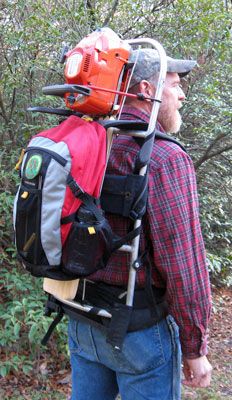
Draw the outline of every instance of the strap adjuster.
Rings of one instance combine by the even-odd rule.
[[[135,210],[131,210],[130,213],[129,217],[132,221],[136,221],[134,220],[138,219],[139,215]]]
[[[75,180],[69,172],[69,174],[67,178],[67,184],[71,190],[74,196],[77,198],[84,194],[85,193],[84,191],[78,184]]]

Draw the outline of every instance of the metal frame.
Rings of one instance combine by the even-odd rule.
[[[157,50],[160,60],[160,72],[154,101],[147,131],[126,131],[120,130],[120,134],[145,138],[154,131],[156,124],[160,104],[162,96],[163,86],[166,77],[167,67],[167,61],[165,52],[161,44],[153,39],[146,38],[142,39],[133,39],[127,41],[130,46],[139,46],[148,45]],[[134,264],[138,257],[140,236],[139,234],[132,241],[132,245],[124,245],[118,250],[131,253],[129,276],[127,290],[126,305],[133,306],[133,302],[136,276],[136,269],[134,268]],[[96,309],[96,307],[82,304],[72,300],[65,300],[55,296],[53,296],[61,302],[81,311],[90,312],[94,308],[97,315],[109,318],[113,317],[106,309]],[[119,133],[119,129],[113,128],[109,128],[110,140],[110,148],[114,134]],[[145,175],[147,170],[147,166],[140,168],[139,175]],[[141,219],[135,220],[134,229],[140,227],[141,223]],[[108,151],[108,158],[109,156],[109,149]]]

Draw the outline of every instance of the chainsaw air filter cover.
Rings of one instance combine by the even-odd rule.
[[[67,107],[84,114],[101,116],[99,115],[116,114],[120,106],[123,97],[111,91],[125,91],[128,78],[129,71],[126,67],[129,58],[130,50],[129,44],[119,38],[117,34],[108,28],[102,28],[90,34],[78,43],[77,46],[66,54],[66,59],[65,76],[67,84],[82,85],[90,88],[90,96],[77,93],[67,93],[64,95]]]

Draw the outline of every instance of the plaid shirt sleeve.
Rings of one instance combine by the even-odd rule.
[[[155,269],[157,269],[162,280],[166,282],[169,311],[174,317],[180,329],[180,335],[183,355],[188,358],[196,358],[207,353],[206,344],[207,346],[206,332],[209,320],[211,304],[208,270],[206,263],[206,255],[199,222],[197,189],[193,165],[189,156],[175,145],[162,142],[159,159],[157,159],[157,153],[154,145],[154,152],[156,152],[156,162],[151,161],[149,180],[149,195],[147,213],[150,238],[152,242]],[[154,282],[158,275],[154,272]],[[167,158],[167,147],[169,147],[169,155]]]

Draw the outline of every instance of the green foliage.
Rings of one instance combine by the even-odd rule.
[[[44,106],[51,107],[64,107],[64,100],[42,95],[41,88],[48,85],[64,83],[64,66],[58,62],[61,51],[67,43],[71,49],[85,36],[96,28],[108,25],[124,38],[151,37],[161,42],[169,55],[198,60],[198,65],[190,75],[182,81],[187,100],[182,110],[183,127],[178,137],[184,144],[194,161],[197,174],[200,202],[201,221],[211,275],[220,284],[232,285],[232,227],[231,220],[232,180],[232,163],[231,110],[232,96],[231,79],[232,71],[231,60],[232,56],[231,37],[231,3],[220,0],[167,0],[157,1],[95,0],[71,2],[67,0],[46,0],[42,1],[22,0],[5,0],[0,3],[0,151],[0,228],[1,293],[0,312],[2,316],[0,343],[6,359],[1,362],[0,371],[3,376],[13,369],[24,368],[25,372],[36,369],[33,360],[37,362],[43,355],[45,350],[41,348],[40,341],[49,323],[49,319],[43,316],[45,297],[42,290],[41,280],[30,278],[16,263],[13,242],[12,213],[14,196],[18,186],[18,174],[14,169],[22,149],[31,136],[58,123],[60,117],[28,111],[28,107]],[[53,348],[66,353],[65,324],[58,324],[59,336],[55,336],[56,344]]]
[[[59,392],[55,386],[54,388],[50,386],[50,379],[45,379],[42,377],[40,377],[40,381],[43,383],[43,387],[38,389],[39,388],[26,387],[23,391],[21,390],[14,390],[14,392],[9,394],[4,389],[0,390],[0,396],[2,393],[4,400],[23,400],[27,399],[36,400],[67,400],[67,397],[68,398],[66,393],[61,393],[59,389]]]
[[[14,253],[14,249],[12,249],[13,244],[13,232],[12,215],[14,195],[16,191],[18,183],[18,177],[14,167],[16,164],[16,152],[12,151],[8,152],[6,147],[2,151],[0,155],[0,242],[1,248],[6,251],[0,251],[0,262],[3,263],[5,262],[14,263],[11,256],[12,250]]]
[[[209,192],[201,197],[201,203],[206,207],[202,207],[201,215],[202,219],[202,229],[208,254],[208,259],[209,269],[213,278],[218,283],[230,286],[232,282],[232,225],[231,218],[229,218],[230,212],[230,205],[228,202],[226,193],[221,191],[221,196],[218,198],[211,190],[211,194]]]
[[[0,374],[4,376],[12,371],[17,371],[21,368],[25,374],[31,372],[38,372],[40,362],[46,350],[41,345],[41,341],[53,319],[43,315],[46,301],[46,296],[42,289],[42,280],[30,277],[28,273],[24,272],[22,267],[18,267],[2,268],[1,273],[0,284],[1,290],[4,295],[4,303],[0,302],[1,325],[0,348],[0,352],[5,355],[5,359],[0,361]],[[53,352],[53,356],[60,353],[67,355],[67,321],[64,317],[64,321],[57,326],[58,335],[55,330],[49,344],[49,350]],[[56,345],[52,346],[55,341]]]

